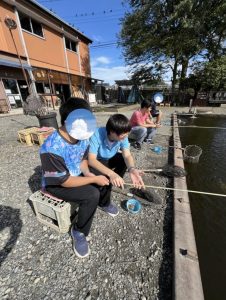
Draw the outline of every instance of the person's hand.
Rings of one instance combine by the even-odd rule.
[[[124,182],[123,178],[118,175],[117,173],[113,172],[109,175],[110,181],[110,182],[113,186],[120,187],[123,189],[124,189]]]
[[[99,176],[95,176],[95,182],[93,182],[100,186],[102,186],[109,185],[109,181],[107,177],[103,175],[97,175]]]
[[[145,186],[141,176],[142,175],[144,174],[143,171],[137,170],[136,168],[132,168],[129,172],[132,182],[134,186],[134,187],[139,189],[144,188],[145,190]]]
[[[156,128],[160,128],[161,126],[162,125],[158,123],[154,124],[156,125]]]

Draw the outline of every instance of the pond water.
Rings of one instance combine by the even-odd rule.
[[[203,195],[199,195],[190,193],[189,197],[191,201],[191,208],[200,266],[202,280],[204,292],[205,300],[211,300],[216,299],[221,300],[226,299],[226,197],[222,197]],[[226,194],[226,129],[180,128],[180,134],[183,147],[190,144],[201,146],[203,152],[197,164],[184,164],[188,173],[187,178],[188,189],[215,193]],[[226,117],[203,115],[195,119],[187,118],[186,125],[192,125],[214,127],[226,127]],[[184,120],[179,115],[179,119]]]

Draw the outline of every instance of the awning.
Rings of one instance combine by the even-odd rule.
[[[17,68],[21,68],[21,66],[20,62],[7,60],[3,59],[0,59],[0,67],[1,65],[4,66],[13,67]],[[27,64],[23,63],[22,64],[23,68],[28,70],[32,70],[32,67]]]

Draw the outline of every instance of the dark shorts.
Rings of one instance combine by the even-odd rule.
[[[160,113],[159,110],[153,110],[155,111],[151,111],[151,113],[152,117],[156,117],[159,116]]]

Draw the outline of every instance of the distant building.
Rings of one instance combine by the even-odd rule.
[[[0,3],[0,102],[0,112],[5,112],[9,110],[13,107],[21,107],[28,94],[28,84],[34,92],[43,95],[57,95],[64,102],[70,95],[84,97],[91,88],[91,73],[90,64],[89,45],[92,41],[86,36],[62,20],[53,13],[42,6],[35,1],[31,0],[2,0]]]

